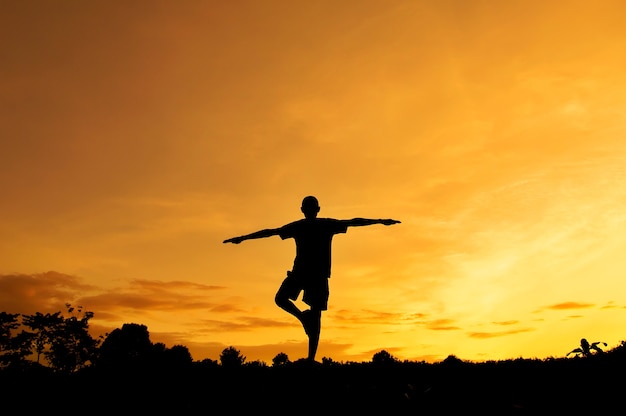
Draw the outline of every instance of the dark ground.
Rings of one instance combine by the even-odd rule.
[[[54,374],[43,368],[18,371],[0,370],[0,390],[4,409],[14,408],[13,414],[50,414],[54,412],[69,414],[166,414],[171,415],[224,414],[241,415],[261,412],[274,415],[291,414],[453,415],[468,414],[490,415],[597,414],[624,414],[626,402],[626,354],[622,350],[584,358],[522,359],[477,363],[465,362],[452,357],[436,364],[415,362],[369,363],[328,363],[313,365],[299,362],[273,367],[243,365],[230,368],[196,362],[185,368],[156,369],[148,368],[134,370],[91,367],[70,375]]]

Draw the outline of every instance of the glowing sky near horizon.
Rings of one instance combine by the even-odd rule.
[[[353,228],[335,238],[329,309],[324,315],[318,358],[329,357],[337,361],[366,360],[382,348],[402,359],[437,361],[451,354],[470,360],[563,356],[585,338],[615,346],[626,337],[626,239],[626,28],[622,23],[626,5],[618,1],[232,1],[25,1],[0,3],[0,310],[12,313],[56,312],[68,302],[94,312],[90,328],[104,333],[129,322],[147,324],[153,342],[188,345],[194,359],[216,358],[226,346],[236,346],[248,360],[269,361],[281,351],[296,359],[306,355],[306,336],[295,320],[273,304],[274,293],[293,262],[294,242],[276,237],[225,246],[224,239],[299,219],[302,196],[317,195],[323,217],[396,218],[402,224]]]

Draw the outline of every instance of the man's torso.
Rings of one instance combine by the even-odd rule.
[[[316,218],[314,219],[304,219],[293,222],[282,227],[279,234],[282,239],[290,238],[294,238],[296,245],[296,256],[294,262],[293,272],[299,274],[303,274],[311,276],[330,277],[331,265],[331,259],[332,239],[335,234],[347,232],[347,226],[338,220],[330,218]]]

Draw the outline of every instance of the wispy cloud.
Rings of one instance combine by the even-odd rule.
[[[94,313],[94,322],[111,321],[121,321],[150,315],[156,312],[182,313],[196,311],[202,311],[222,313],[245,312],[237,303],[230,303],[215,299],[212,295],[221,292],[225,287],[214,285],[206,285],[183,281],[154,281],[142,279],[132,280],[124,285],[113,288],[104,288],[85,283],[85,278],[51,271],[44,273],[27,275],[23,274],[0,275],[0,303],[5,311],[13,313],[31,314],[36,312],[51,313],[64,310],[66,303],[81,306]],[[93,295],[84,295],[89,292]]]
[[[626,308],[626,306],[621,305],[617,305],[615,302],[611,301],[610,301],[605,304],[606,305],[601,306],[601,309],[615,309]]]
[[[389,312],[367,309],[363,309],[356,311],[342,309],[333,314],[333,320],[336,324],[353,326],[368,325],[405,325],[420,324],[424,322],[428,314],[418,313],[411,313]]]
[[[591,308],[597,305],[590,303],[579,302],[573,301],[569,301],[550,305],[544,307],[544,309],[551,310],[560,310],[581,309],[586,309]]]
[[[285,321],[261,318],[248,316],[249,317],[238,317],[228,320],[213,320],[209,319],[201,320],[193,325],[202,327],[202,332],[226,333],[239,332],[246,332],[256,330],[261,330],[264,328],[275,328],[298,327],[297,321],[295,320]]]
[[[125,286],[107,290],[97,295],[82,297],[80,301],[92,308],[111,311],[131,308],[139,311],[143,310],[180,311],[203,309],[208,310],[218,309],[231,311],[234,307],[217,304],[208,297],[210,293],[224,289],[222,286],[213,286],[181,281],[171,281],[167,282],[143,280],[132,280]]]
[[[486,339],[518,334],[526,332],[530,332],[535,329],[529,328],[521,328],[517,329],[505,331],[483,332],[469,332],[468,335],[471,338]]]
[[[64,310],[65,304],[77,301],[80,293],[96,290],[96,286],[88,284],[82,278],[52,271],[34,274],[10,274],[0,275],[0,303],[4,312],[30,314],[36,312],[54,312]]]
[[[508,321],[492,322],[493,324],[503,326],[515,325],[516,324],[520,322],[516,320],[510,320]]]
[[[426,328],[437,331],[443,331],[458,330],[462,329],[458,324],[457,320],[447,319],[436,319],[426,323]]]

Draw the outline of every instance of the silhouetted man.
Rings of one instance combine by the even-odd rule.
[[[307,196],[302,200],[301,210],[305,218],[290,223],[278,228],[262,230],[245,235],[224,240],[224,243],[231,243],[238,244],[245,240],[263,238],[278,235],[281,239],[294,238],[296,245],[296,255],[292,270],[287,272],[287,276],[282,283],[275,296],[275,301],[277,305],[300,320],[305,331],[309,338],[308,360],[314,361],[318,346],[321,326],[321,312],[327,310],[329,294],[328,279],[331,273],[331,247],[332,239],[335,234],[346,233],[348,227],[378,224],[389,225],[401,222],[393,219],[375,219],[357,218],[346,220],[341,220],[330,218],[316,218],[320,209],[317,199],[313,196]],[[301,310],[293,303],[303,290],[303,301],[311,308],[307,310]]]

